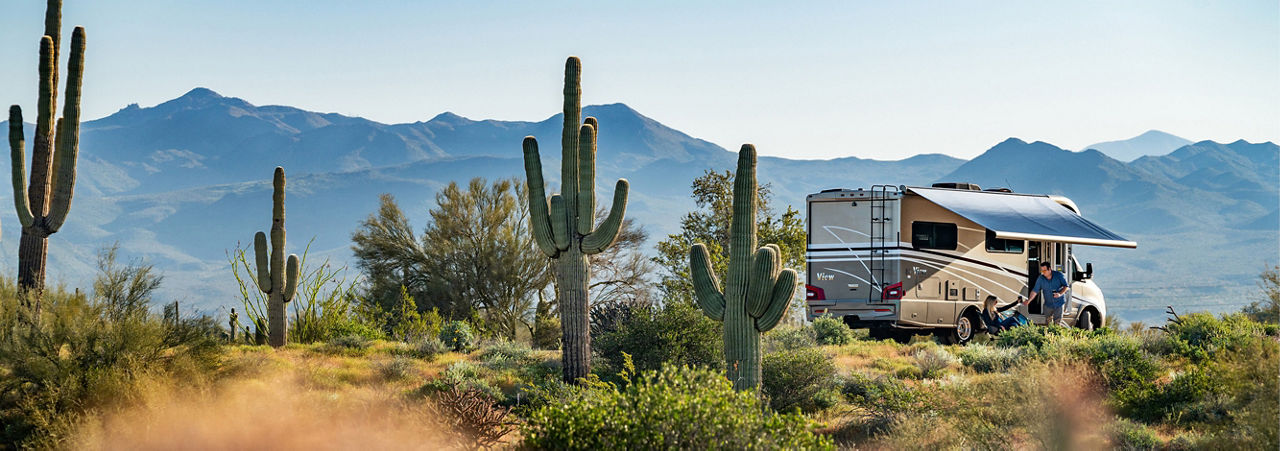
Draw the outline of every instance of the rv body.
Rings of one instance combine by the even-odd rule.
[[[834,189],[807,196],[806,300],[809,319],[829,315],[843,319],[852,328],[870,328],[873,337],[907,341],[914,334],[935,333],[954,343],[965,343],[983,329],[978,317],[986,296],[995,295],[1000,306],[1028,296],[1042,262],[1048,261],[1055,270],[1063,272],[1070,284],[1063,322],[1087,329],[1102,325],[1108,313],[1101,289],[1092,280],[1092,264],[1081,266],[1072,254],[1074,244],[1137,247],[1132,243],[1080,217],[1077,206],[1065,197],[1017,194],[1004,190],[981,191],[971,184],[939,184],[929,188],[880,185],[868,189]],[[1037,297],[1030,305],[1016,308],[1035,324],[1047,323],[1043,301]]]

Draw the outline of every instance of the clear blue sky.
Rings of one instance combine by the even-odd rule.
[[[259,104],[282,104],[391,122],[423,121],[445,110],[476,119],[541,120],[558,111],[563,58],[574,53],[584,60],[584,100],[588,103],[622,102],[668,125],[731,149],[751,141],[765,154],[802,158],[859,157],[896,158],[932,151],[970,158],[1010,135],[1072,148],[1158,129],[1193,139],[1280,141],[1280,1],[859,2],[701,2],[683,1],[560,3],[537,2],[342,0],[66,0],[63,24],[87,26],[89,41],[84,107],[88,118],[102,117],[130,103],[152,106],[200,85]],[[0,25],[0,103],[35,106],[37,46],[44,0],[5,0]]]

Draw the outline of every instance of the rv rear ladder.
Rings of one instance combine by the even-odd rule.
[[[889,225],[891,221],[887,206],[890,196],[890,190],[897,190],[893,185],[873,185],[870,194],[870,225],[869,246],[870,250],[869,263],[869,276],[872,289],[868,290],[868,302],[878,302],[883,296],[876,293],[882,293],[887,284],[885,281],[887,268],[887,252],[890,247],[887,241],[890,229]],[[896,240],[891,247],[897,247]]]

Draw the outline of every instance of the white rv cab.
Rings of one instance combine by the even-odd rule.
[[[1081,216],[1078,207],[1066,197],[1014,193],[1007,189],[984,190],[970,183],[947,183],[924,187],[878,185],[868,189],[831,189],[807,196],[806,300],[809,319],[827,315],[842,318],[851,328],[869,328],[873,337],[908,341],[914,334],[935,333],[952,343],[964,343],[983,330],[978,315],[988,294],[998,297],[1000,306],[1027,296],[1043,262],[1049,262],[1070,281],[1064,322],[1087,329],[1102,325],[1107,313],[1102,291],[1092,280],[1093,266],[1076,262],[1072,246],[1083,245],[1135,248],[1135,244]],[[1047,321],[1041,298],[1017,309],[1033,322],[1041,325]]]

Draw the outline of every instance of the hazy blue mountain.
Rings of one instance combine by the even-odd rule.
[[[559,183],[560,114],[537,121],[472,120],[447,112],[423,122],[390,125],[334,113],[316,113],[285,106],[258,106],[199,87],[178,98],[147,109],[133,104],[110,116],[84,123],[77,195],[67,226],[50,240],[51,278],[75,286],[87,286],[97,248],[118,241],[127,256],[144,258],[166,274],[163,296],[207,310],[235,303],[234,280],[227,271],[226,252],[248,243],[255,232],[269,227],[271,170],[278,164],[289,169],[288,224],[291,252],[298,252],[311,241],[313,255],[348,263],[351,231],[375,208],[379,193],[392,193],[420,229],[437,192],[451,181],[465,182],[473,177],[524,177],[520,143],[527,134],[539,138],[545,174],[553,188]],[[1074,198],[1088,216],[1141,243],[1138,251],[1081,248],[1079,255],[1097,263],[1109,297],[1138,311],[1160,293],[1177,293],[1177,302],[1245,296],[1268,254],[1258,249],[1276,249],[1278,147],[1272,144],[1198,142],[1168,154],[1125,163],[1096,150],[1071,152],[1043,142],[1030,143],[1010,138],[969,161],[927,152],[904,160],[884,161],[847,157],[828,160],[797,160],[761,156],[758,178],[771,186],[778,208],[788,204],[803,211],[804,195],[829,188],[886,184],[925,185],[937,181],[971,181],[987,187],[1007,186],[1021,192],[1058,193]],[[584,112],[601,120],[597,188],[600,198],[609,199],[616,178],[628,178],[632,188],[628,215],[638,219],[656,240],[677,229],[680,215],[694,207],[689,199],[690,181],[707,171],[732,169],[737,154],[666,126],[622,104],[587,106]],[[0,209],[0,271],[14,271],[19,230],[11,207]],[[11,205],[10,191],[0,189],[0,204]]]
[[[1185,145],[1192,144],[1192,141],[1167,133],[1156,130],[1150,130],[1138,136],[1124,140],[1104,142],[1091,145],[1084,148],[1098,150],[1117,160],[1128,162],[1146,156],[1164,155]]]

